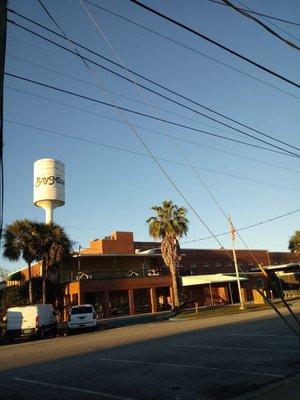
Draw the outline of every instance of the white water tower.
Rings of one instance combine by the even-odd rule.
[[[48,224],[53,221],[53,210],[58,207],[65,205],[65,169],[64,165],[61,161],[49,158],[37,160],[34,164],[34,199],[33,201],[35,205],[44,209],[45,210],[46,218],[45,222]]]

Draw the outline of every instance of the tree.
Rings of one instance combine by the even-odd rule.
[[[5,311],[5,313],[8,308],[18,306],[24,306],[28,304],[28,298],[26,295],[28,292],[26,286],[27,285],[16,285],[14,286],[8,287],[2,290],[1,297],[1,302],[0,300],[1,308]]]
[[[6,269],[2,267],[0,267],[0,281],[5,281],[7,277],[9,274],[9,270]]]
[[[59,266],[64,261],[71,255],[72,243],[62,227],[57,224],[53,223],[47,224],[41,223],[37,223],[37,233],[39,244],[39,259],[42,260],[43,297],[42,300],[44,305],[47,300],[47,292],[46,281],[48,273],[50,268],[56,265]]]
[[[289,240],[289,247],[288,245],[289,250],[293,253],[300,254],[300,231],[295,231],[294,235],[291,236]]]
[[[174,297],[174,301],[171,307],[176,310],[180,307],[178,292],[177,271],[178,266],[181,259],[180,252],[180,248],[178,240],[182,237],[187,234],[189,221],[186,217],[187,210],[183,207],[180,208],[171,201],[163,201],[162,206],[153,206],[150,208],[156,212],[156,216],[152,216],[146,221],[148,225],[150,235],[155,239],[161,239],[161,250],[163,259],[171,274]]]
[[[3,256],[11,261],[18,261],[21,257],[27,263],[28,269],[28,279],[29,283],[28,287],[29,293],[29,301],[31,305],[33,302],[33,291],[31,273],[31,266],[32,262],[38,260],[38,244],[36,232],[37,224],[36,222],[25,219],[23,220],[17,220],[12,223],[5,228],[3,238],[4,238],[3,249],[4,247]]]

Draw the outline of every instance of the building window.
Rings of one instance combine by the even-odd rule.
[[[206,268],[210,267],[210,264],[208,263],[206,263],[202,265],[204,266],[202,267]]]
[[[217,267],[221,267],[222,265],[222,264],[218,262],[219,263],[215,263],[216,268]]]
[[[227,267],[231,267],[233,264],[231,262],[227,262],[226,266],[227,264]]]

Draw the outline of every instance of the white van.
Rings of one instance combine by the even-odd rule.
[[[87,329],[96,330],[96,315],[93,306],[89,304],[85,304],[83,305],[73,306],[71,307],[68,319],[68,327],[69,333],[71,330],[80,329]]]
[[[54,310],[51,304],[39,304],[35,305],[20,307],[13,307],[8,309],[6,319],[7,323],[6,334],[8,338],[24,337],[35,337],[44,338],[45,336],[56,335],[57,325]]]

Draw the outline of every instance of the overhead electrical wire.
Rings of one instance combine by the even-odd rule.
[[[128,68],[129,72],[159,87],[204,109],[230,121],[235,123],[272,140],[297,150],[300,150],[300,148],[277,138],[238,121],[202,104],[183,95],[140,74]],[[242,134],[253,138],[256,140],[262,140],[235,127],[210,116],[199,111],[164,95],[163,94],[130,79],[121,74],[90,59],[81,55],[82,59],[91,63],[131,83],[133,83],[137,86],[141,87],[150,92],[176,104],[182,107],[198,114],[217,123],[236,131]],[[9,22],[22,29],[41,38],[42,39],[49,42],[66,51],[77,56],[77,53],[40,34],[13,21],[8,19]],[[123,69],[123,66],[106,57],[74,41],[70,40],[70,42],[90,52]],[[49,29],[38,24],[40,26],[54,34],[61,37],[61,35]]]
[[[194,29],[189,27],[181,22],[177,21],[162,13],[136,0],[129,0],[129,1],[146,10],[180,27],[201,38],[232,54],[241,59],[274,76],[300,89],[300,84],[287,78],[280,74],[247,57],[224,45]]]
[[[295,22],[277,17],[272,16],[267,14],[265,14],[252,10],[251,11],[241,8],[239,9],[243,11],[248,11],[249,13],[261,16],[281,22],[296,26],[300,27],[300,23]],[[228,5],[223,3],[222,1],[214,0],[207,0],[213,3],[228,7]],[[88,2],[87,0],[84,1]]]
[[[268,162],[253,158],[244,156],[240,154],[234,153],[211,146],[206,145],[186,139],[157,131],[158,130],[151,129],[141,125],[134,124],[135,127],[144,130],[144,131],[168,137],[184,142],[204,148],[236,157],[254,162],[290,172],[300,174],[300,171],[274,164]],[[125,122],[119,119],[115,118],[76,106],[56,100],[30,92],[7,85],[5,87],[15,91],[41,99],[56,104],[62,105],[62,106],[80,111],[96,116],[116,122],[123,124],[127,124]]]
[[[273,88],[274,89],[295,98],[300,99],[300,97],[285,90],[260,78],[254,76],[249,73],[242,70],[238,68],[228,64],[214,57],[210,56],[191,47],[168,36],[150,28],[136,22],[130,19],[108,9],[92,2],[87,0],[85,2],[120,19],[130,23],[144,30],[164,39],[171,42],[192,52],[208,59],[227,68],[228,68],[245,76],[256,81]]]
[[[283,32],[290,37],[300,42],[300,39],[297,37],[289,33],[289,32],[282,28],[278,25],[270,21],[266,18],[262,16],[261,17],[262,19],[271,25],[275,27],[279,30]],[[250,14],[253,10],[246,6],[242,3],[241,2],[236,0],[236,2],[244,7],[245,7],[248,9],[244,11],[246,11]]]
[[[256,223],[243,227],[239,228],[235,228],[236,231],[241,231],[260,226],[267,223],[272,222],[290,215],[300,212],[300,209],[296,209],[286,213],[270,218],[266,220],[260,221]],[[212,236],[207,236],[209,237],[205,237],[197,239],[181,242],[181,244],[185,244],[194,243],[200,241],[202,241],[215,238]],[[227,231],[216,235],[218,236],[222,236],[229,235],[231,234]]]
[[[260,160],[249,157],[243,156],[240,154],[230,152],[217,148],[210,146],[204,145],[200,143],[166,134],[141,126],[135,124],[136,127],[165,136],[169,136],[178,140],[192,144],[236,157],[248,160],[280,169],[300,174],[300,172],[289,168],[280,166]],[[6,52],[6,56],[29,64],[45,70],[59,75],[79,82],[92,87],[96,87],[96,85],[68,74],[63,73],[44,66],[40,64],[29,61],[19,57],[14,56]],[[205,125],[211,128],[223,131],[227,133],[231,132],[222,129],[199,121],[181,114],[159,107],[152,105],[153,108],[176,116],[185,119],[192,121],[201,125]],[[107,90],[110,92],[118,96],[132,101],[141,104],[146,105],[146,103],[142,101],[136,99],[129,96],[124,95],[118,92]],[[104,118],[108,118],[121,123],[125,123],[118,119],[108,117],[102,114],[93,113]],[[33,96],[35,94],[29,93],[31,92],[21,91]],[[83,112],[89,112],[85,109],[81,109]],[[50,101],[51,101],[49,98],[43,98]],[[70,105],[63,103],[66,106],[70,106]]]
[[[269,148],[264,147],[253,144],[236,139],[230,138],[222,135],[216,134],[196,128],[187,125],[164,119],[145,113],[125,107],[119,107],[122,111],[126,111],[130,113],[151,119],[163,122],[171,125],[183,128],[210,136],[237,143],[275,153],[295,158],[299,158],[300,156],[296,154],[286,150],[283,152]],[[67,90],[59,88],[55,86],[51,85],[15,74],[5,72],[5,75],[18,79],[23,81],[50,89],[79,98],[80,98],[110,107],[115,107],[112,103],[105,102],[97,99]]]
[[[232,3],[228,0],[222,0],[224,3],[239,13],[248,18],[254,21],[261,26],[270,33],[277,38],[282,41],[286,44],[293,48],[300,51],[300,47],[294,43],[278,34],[278,33],[265,24],[257,18],[249,14],[248,11],[241,10],[241,9],[237,7]]]
[[[48,133],[55,136],[65,137],[65,138],[74,140],[103,147],[136,155],[149,158],[150,156],[144,153],[137,151],[132,150],[117,146],[108,144],[94,140],[80,137],[73,135],[68,134],[58,131],[36,126],[22,122],[8,119],[4,119],[8,123],[32,129],[38,131]],[[218,175],[260,184],[272,187],[293,191],[300,192],[300,187],[299,189],[292,187],[264,181],[243,176],[226,173],[225,171],[214,170],[194,165],[192,166],[195,168],[207,172]],[[168,159],[160,157],[155,157],[159,160],[172,164],[180,166],[189,167],[190,165],[182,162]],[[177,138],[176,138],[172,137],[177,140],[182,140]],[[165,136],[171,137],[171,135],[167,135]]]
[[[21,61],[30,65],[35,66],[46,71],[56,74],[60,76],[66,77],[77,82],[82,83],[88,86],[96,88],[96,85],[85,80],[80,79],[72,75],[61,72],[45,66],[38,63],[27,60],[23,58],[12,55],[13,54],[6,53],[6,56],[16,60]],[[230,134],[233,133],[229,131],[216,126],[211,125],[187,116],[182,114],[177,113],[168,109],[152,105],[153,108],[167,113],[196,123],[202,125]],[[147,103],[137,99],[112,90],[108,90],[109,92],[114,94],[120,97],[125,99],[130,100],[136,103],[146,105]]]

